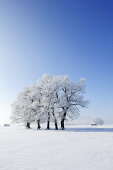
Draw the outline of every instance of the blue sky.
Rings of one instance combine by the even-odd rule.
[[[44,73],[49,73],[55,75],[68,75],[71,80],[75,81],[79,81],[79,78],[84,77],[87,79],[86,88],[86,96],[91,102],[88,109],[81,112],[82,118],[91,120],[96,117],[101,117],[108,123],[113,122],[113,9],[113,0],[31,0],[0,0],[0,122],[4,122],[9,121],[9,116],[11,112],[11,105],[20,90],[25,86],[37,81],[38,78]]]

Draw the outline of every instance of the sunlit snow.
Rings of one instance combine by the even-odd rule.
[[[67,127],[64,131],[60,130],[56,131],[52,129],[53,130],[46,130],[42,129],[37,131],[34,127],[31,129],[26,129],[20,126],[16,127],[0,127],[0,170],[112,170],[113,168],[113,126],[107,125],[98,126],[92,127],[89,125],[84,126],[82,125],[72,125]]]

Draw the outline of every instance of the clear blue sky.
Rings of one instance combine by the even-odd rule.
[[[48,73],[56,75],[62,75],[67,74],[69,78],[77,82],[81,76],[87,78],[86,89],[86,96],[91,102],[88,109],[82,111],[82,116],[91,119],[97,117],[102,117],[107,122],[113,122],[113,1],[111,0],[0,0],[0,122],[5,122],[9,120],[9,116],[11,112],[11,108],[10,106],[15,99],[19,91],[25,86],[37,81],[38,78],[44,73]]]

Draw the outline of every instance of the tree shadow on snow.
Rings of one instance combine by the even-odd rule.
[[[113,132],[113,128],[92,128],[88,127],[90,128],[67,128],[63,131],[70,132]]]

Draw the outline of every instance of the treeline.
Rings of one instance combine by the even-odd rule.
[[[15,101],[12,105],[12,113],[11,118],[12,122],[17,123],[23,123],[29,128],[30,128],[30,124],[34,122],[37,123],[37,129],[41,129],[41,123],[47,123],[47,129],[50,129],[50,122],[54,122],[55,126],[55,129],[58,130],[58,123],[60,122],[61,126],[61,130],[65,128],[64,123],[66,119],[70,120],[78,118],[79,114],[79,109],[87,106],[88,102],[87,100],[84,100],[85,87],[84,83],[86,79],[79,79],[81,80],[77,83],[70,81],[67,76],[54,76],[46,74],[45,73],[37,82],[37,83],[24,88],[18,95]]]

